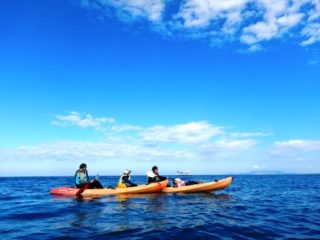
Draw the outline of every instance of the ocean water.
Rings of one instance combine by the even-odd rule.
[[[53,196],[49,194],[49,189],[60,186],[69,186],[73,184],[73,177],[42,177],[0,178],[0,236],[4,239],[169,239],[320,239],[320,175],[267,175],[261,176],[247,175],[234,176],[234,181],[229,188],[215,193],[205,194],[158,194],[123,196],[106,196],[95,199],[81,199]],[[222,178],[226,176],[191,176],[184,179],[189,179],[207,181]],[[101,182],[105,185],[115,185],[118,177],[100,177]],[[142,176],[133,176],[133,180],[142,184],[146,178]]]

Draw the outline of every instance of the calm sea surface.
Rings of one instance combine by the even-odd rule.
[[[230,187],[214,194],[159,194],[126,196],[107,196],[96,199],[80,199],[52,196],[47,192],[52,188],[59,186],[69,186],[73,184],[73,177],[0,178],[0,235],[2,239],[133,239],[320,239],[320,175],[304,175],[248,176],[240,175],[234,176],[234,181]],[[192,176],[188,179],[207,181],[222,178],[225,176]],[[100,177],[101,182],[106,186],[116,184],[118,177]],[[133,180],[139,183],[143,183],[147,179],[143,176],[134,176]]]

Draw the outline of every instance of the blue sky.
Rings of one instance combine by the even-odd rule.
[[[287,172],[311,173],[320,171],[320,82],[320,2],[311,0],[296,1],[280,0],[246,0],[210,1],[190,0],[180,1],[148,0],[27,1],[13,1],[3,1],[0,11],[0,133],[0,149],[1,175],[71,175],[81,162],[87,162],[92,173],[118,175],[126,168],[131,168],[134,174],[143,174],[156,163],[164,174],[173,174],[178,170],[189,170],[196,174],[216,174],[279,170]]]

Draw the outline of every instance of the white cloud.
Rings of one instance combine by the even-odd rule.
[[[23,146],[0,151],[0,160],[5,159],[7,163],[19,161],[38,163],[49,161],[59,163],[63,162],[66,166],[70,167],[74,162],[78,163],[84,161],[97,161],[101,164],[107,164],[110,168],[119,167],[119,163],[124,163],[128,164],[133,163],[139,164],[147,161],[154,162],[170,162],[177,166],[181,162],[192,162],[200,160],[212,160],[212,156],[215,156],[214,161],[224,160],[230,158],[235,154],[246,151],[255,146],[255,141],[246,139],[248,140],[225,141],[217,141],[210,144],[199,145],[188,145],[178,148],[173,148],[169,145],[160,145],[148,146],[139,141],[133,142],[96,142],[74,141],[62,141],[54,142],[32,146]],[[101,168],[105,169],[107,167],[103,166]],[[223,152],[223,156],[219,156]]]
[[[242,138],[259,137],[264,137],[273,135],[273,133],[271,132],[235,132],[230,134],[230,136],[233,138]]]
[[[157,162],[164,164],[166,161],[176,163],[180,161],[189,161],[195,159],[193,152],[183,149],[174,149],[159,147],[152,147],[146,146],[138,142],[132,143],[123,141],[115,143],[111,141],[103,142],[67,141],[53,142],[31,146],[24,146],[8,149],[0,149],[0,162],[2,166],[0,171],[3,176],[13,175],[44,175],[48,176],[55,175],[68,175],[72,174],[77,166],[82,162],[88,163],[90,168],[90,172],[104,174],[108,173],[119,174],[126,168],[134,166],[133,171],[142,173]]]
[[[24,146],[7,149],[0,148],[0,162],[4,167],[1,171],[20,174],[27,174],[17,166],[31,170],[36,169],[34,175],[43,170],[43,175],[54,173],[58,175],[63,171],[59,168],[60,173],[53,169],[56,164],[62,163],[67,172],[72,172],[75,164],[83,161],[90,162],[90,166],[94,165],[97,172],[103,171],[107,173],[110,169],[117,174],[130,164],[136,168],[144,171],[141,166],[148,167],[151,163],[167,164],[168,169],[175,165],[174,170],[182,165],[198,167],[204,173],[207,162],[212,162],[211,166],[221,168],[228,165],[227,171],[241,169],[251,170],[253,165],[262,166],[266,165],[280,166],[279,162],[288,161],[285,165],[292,166],[292,170],[297,171],[306,163],[310,166],[319,166],[320,140],[301,140],[275,141],[271,148],[260,144],[260,138],[272,135],[272,132],[228,132],[228,128],[214,125],[206,121],[200,121],[169,125],[158,125],[145,127],[128,124],[120,124],[113,119],[104,117],[96,118],[89,114],[83,115],[77,112],[72,112],[66,115],[58,115],[54,124],[65,126],[78,126],[80,130],[84,128],[98,129],[102,128],[106,131],[99,132],[102,138],[97,142],[79,140],[75,141],[59,141],[29,146]],[[294,162],[294,166],[289,164]]]
[[[302,34],[303,36],[307,37],[307,40],[305,40],[300,44],[303,46],[307,46],[315,43],[316,42],[320,41],[320,23],[311,23],[303,29]]]
[[[243,28],[243,33],[240,39],[245,43],[251,45],[259,42],[281,37],[281,35],[287,32],[291,28],[295,26],[299,23],[303,16],[303,14],[299,12],[295,4],[291,4],[286,0],[261,0],[256,2],[264,9],[263,20],[252,24]]]
[[[152,26],[159,32],[173,36],[178,32],[185,36],[195,39],[198,38],[206,38],[214,45],[225,42],[236,42],[244,44],[252,52],[262,50],[261,43],[275,39],[279,39],[285,36],[292,38],[300,42],[302,46],[306,46],[314,44],[320,41],[320,0],[211,0],[183,0],[179,1],[159,0],[83,0],[81,6],[98,9],[107,15],[110,14],[109,8],[114,9],[118,14],[119,18],[127,21],[129,15],[133,21],[136,19],[144,19],[155,24]],[[178,10],[173,11],[171,6],[174,4]]]
[[[122,124],[118,125],[114,125],[111,129],[112,131],[119,132],[134,131],[139,131],[143,129],[142,127],[128,124]]]
[[[151,142],[176,143],[199,143],[207,141],[214,136],[222,134],[221,127],[217,127],[210,124],[204,121],[199,122],[192,122],[184,124],[170,126],[166,126],[160,125],[147,128],[140,133],[143,137],[144,141]]]
[[[224,157],[230,156],[237,152],[241,152],[249,150],[255,146],[256,142],[250,139],[226,139],[230,134],[225,133],[221,127],[214,126],[206,121],[191,122],[182,124],[170,125],[159,125],[144,127],[128,124],[119,124],[112,118],[95,118],[89,114],[83,115],[77,112],[71,112],[66,115],[57,115],[54,125],[63,126],[76,126],[80,128],[85,128],[90,127],[94,129],[98,129],[103,128],[105,123],[110,127],[100,134],[108,136],[105,140],[99,142],[75,141],[62,141],[52,142],[31,146],[23,146],[6,150],[3,157],[3,150],[0,155],[5,159],[35,160],[69,161],[73,159],[84,161],[87,159],[114,160],[120,160],[124,161],[128,160],[141,161],[147,160],[160,161],[193,160],[211,158],[214,153],[217,157],[220,153],[224,152]],[[238,137],[248,136],[248,134],[237,133]]]
[[[255,156],[255,152],[257,149],[257,144],[258,142],[252,139],[243,139],[239,140],[229,139],[220,139],[216,140],[202,144],[196,149],[197,157],[199,159],[206,162],[210,161],[214,163],[214,162],[218,161],[227,162],[229,161],[235,165],[240,166],[242,162],[243,164],[247,164],[249,159],[253,156],[256,160],[258,156]]]
[[[145,18],[152,22],[156,22],[161,20],[165,5],[163,0],[84,0],[82,2],[82,6],[89,7],[94,7],[95,9],[100,8],[100,10],[104,11],[108,8],[114,8],[119,15],[125,18],[129,15],[130,17],[137,18]]]
[[[101,130],[103,129],[103,125],[107,123],[113,123],[116,121],[112,118],[103,117],[99,118],[93,118],[92,115],[88,114],[87,113],[84,117],[83,115],[77,112],[70,112],[69,115],[57,115],[55,120],[51,122],[52,125],[63,126],[77,126],[83,128],[87,128],[91,127],[96,129],[97,130]]]
[[[222,1],[218,0],[186,0],[182,5],[177,17],[181,19],[183,22],[184,27],[206,27],[213,21],[217,20],[222,19],[226,20],[225,27],[230,29],[236,23],[241,20],[241,12],[244,7],[247,4],[248,0],[226,0]]]
[[[158,157],[164,157],[169,155],[179,157],[179,152],[172,152],[164,151],[158,148],[152,148],[144,146],[140,144],[132,144],[120,143],[114,144],[110,142],[95,142],[73,141],[64,141],[60,142],[55,142],[34,146],[22,146],[11,150],[7,152],[11,155],[15,155],[33,158],[36,157],[40,158],[51,159],[66,160],[67,158],[90,159],[94,158],[113,159],[120,159],[127,158],[125,159],[140,158],[144,156],[157,158]]]
[[[106,117],[95,118],[90,114],[83,115],[77,112],[71,112],[67,115],[57,115],[55,120],[50,123],[53,125],[66,127],[67,126],[76,126],[82,128],[93,128],[97,130],[106,130],[105,124],[108,124],[110,130],[109,135],[116,136],[113,134],[121,134],[127,132],[133,131],[138,134],[142,141],[154,143],[174,143],[178,144],[195,143],[199,143],[207,141],[214,136],[223,134],[221,127],[214,126],[205,121],[192,122],[174,125],[158,125],[147,127],[138,126],[129,124],[120,124],[116,122],[114,118]]]
[[[284,165],[288,168],[295,168],[295,172],[319,172],[320,144],[320,140],[306,140],[297,139],[293,140],[283,141],[278,141],[274,142],[274,143],[269,151],[270,160],[279,165]],[[312,168],[309,167],[312,166]]]
[[[141,143],[149,145],[160,144],[200,144],[215,141],[219,138],[224,139],[229,138],[229,140],[240,138],[263,137],[272,135],[272,132],[226,132],[224,127],[220,126],[216,126],[206,121],[196,121],[179,124],[167,125],[159,125],[147,126],[145,127],[136,125],[119,123],[112,117],[99,117],[101,118],[94,117],[90,114],[83,114],[73,111],[66,115],[56,115],[54,121],[50,121],[52,125],[65,127],[72,126],[76,126],[80,128],[92,128],[96,130],[104,130],[104,133],[110,141],[118,142],[125,141],[138,141]]]
[[[244,151],[248,150],[252,148],[256,145],[257,142],[255,140],[251,139],[245,139],[243,140],[218,140],[201,146],[201,150],[202,150],[205,152],[217,152],[232,151],[230,152],[237,151]]]
[[[312,152],[319,151],[320,153],[320,140],[301,140],[297,139],[299,140],[280,141],[276,141],[274,144],[274,153],[278,153],[297,152]]]

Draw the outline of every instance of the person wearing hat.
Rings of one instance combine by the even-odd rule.
[[[157,166],[153,166],[152,168],[152,172],[150,171],[147,172],[148,180],[148,184],[153,183],[159,182],[163,181],[167,179],[166,177],[162,176],[159,175],[158,168]]]
[[[77,188],[83,188],[88,189],[86,188],[93,189],[103,189],[103,187],[101,183],[96,179],[94,179],[90,180],[89,177],[87,169],[87,165],[84,163],[82,163],[77,171],[76,170],[75,177],[75,184]]]
[[[201,182],[195,181],[188,181],[186,182],[179,178],[175,178],[174,180],[173,178],[173,187],[174,187],[188,186],[198,184]]]
[[[131,178],[130,173],[131,175],[131,170],[126,169],[120,178],[117,186],[119,188],[134,187],[138,185],[134,183],[129,179]]]

